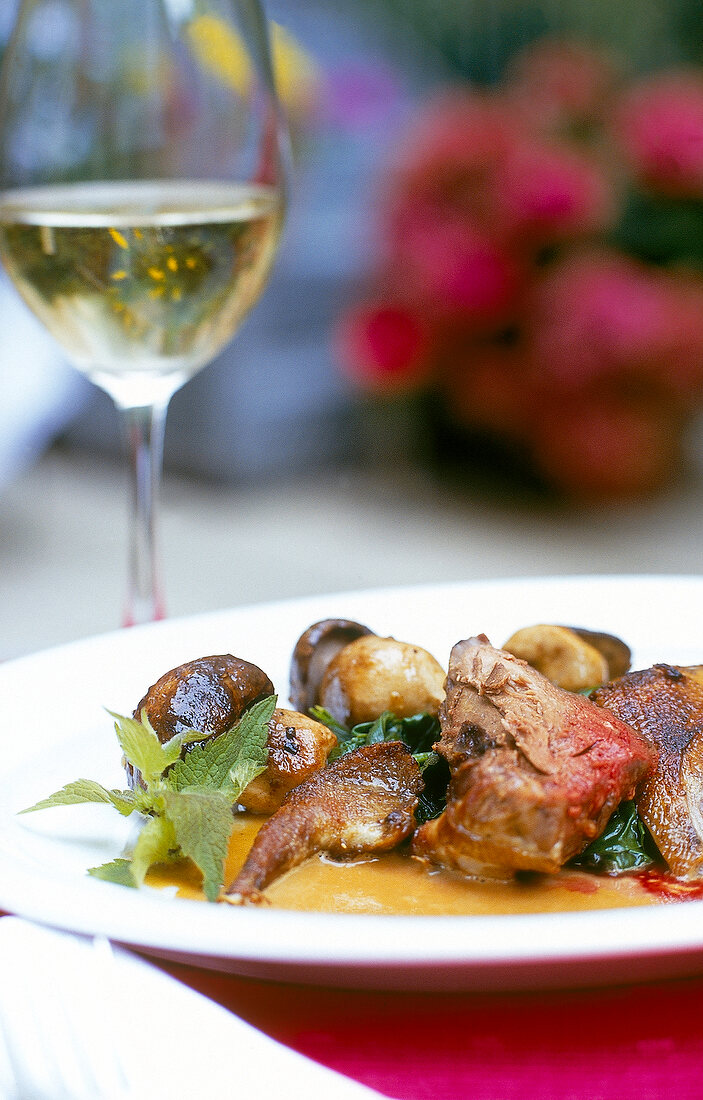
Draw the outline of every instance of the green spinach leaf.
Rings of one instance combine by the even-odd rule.
[[[634,801],[625,801],[615,810],[601,835],[569,864],[598,874],[617,875],[646,868],[662,860],[647,828],[639,816]]]

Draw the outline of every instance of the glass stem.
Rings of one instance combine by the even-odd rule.
[[[168,403],[168,399],[144,406],[122,406],[120,410],[129,454],[131,478],[131,512],[128,583],[123,625],[130,626],[161,619],[165,617],[157,542],[157,512],[162,470],[164,432]]]

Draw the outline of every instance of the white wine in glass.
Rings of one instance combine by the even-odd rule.
[[[156,545],[156,518],[165,417],[170,396],[227,344],[265,286],[280,238],[286,198],[287,135],[274,89],[265,19],[256,0],[23,0],[0,80],[0,253],[7,272],[27,304],[57,340],[72,363],[112,397],[123,418],[131,461],[133,492],[129,580],[124,623],[161,618],[164,613]],[[50,47],[57,17],[62,19],[60,49]]]

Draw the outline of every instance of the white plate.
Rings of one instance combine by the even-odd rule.
[[[4,978],[0,998],[0,1038],[0,1097],[15,1096],[5,1039],[18,1073],[49,1074],[54,1086],[51,1095],[67,1096],[52,1076],[52,1053],[59,1050],[67,1073],[82,1068],[84,1058],[90,1058],[89,1064],[114,1065],[115,1055],[123,1061],[122,1073],[129,1079],[129,1097],[150,1096],[184,1100],[203,1095],[203,1058],[207,1057],[206,1096],[236,1096],[232,1078],[236,1074],[237,1091],[251,1100],[270,1100],[278,1095],[293,1100],[321,1097],[329,1100],[384,1100],[380,1093],[313,1061],[264,1034],[219,1005],[125,951],[97,952],[92,939],[50,930],[14,917],[0,920],[0,968]],[[160,1057],[159,1052],[174,1051],[174,1021],[179,1021],[181,1033],[187,1029],[189,1050],[202,1052],[201,1057]],[[135,1012],[136,1004],[161,1007],[162,1011]],[[106,1082],[100,1098],[117,1095]],[[37,1045],[48,1048],[46,1062],[37,1053]],[[72,1045],[82,1037],[81,1050]]]
[[[356,618],[378,632],[425,645],[444,664],[454,641],[483,631],[499,645],[518,627],[544,621],[567,623],[619,633],[632,647],[634,668],[656,662],[697,663],[703,661],[703,577],[616,577],[495,581],[339,594],[238,609],[117,632],[0,665],[2,780],[0,784],[0,907],[62,929],[104,935],[150,953],[256,977],[374,988],[487,989],[588,984],[703,972],[703,902],[578,913],[484,917],[409,917],[314,914],[223,906],[168,899],[151,890],[134,891],[88,878],[84,869],[119,855],[131,825],[108,807],[79,806],[16,817],[16,812],[81,775],[117,787],[125,785],[113,729],[105,708],[127,714],[156,677],[180,662],[211,653],[231,652],[260,664],[271,677],[282,701],[286,695],[289,657],[297,637],[312,622],[327,616]]]

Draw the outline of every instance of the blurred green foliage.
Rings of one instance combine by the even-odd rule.
[[[624,68],[632,74],[682,62],[703,62],[703,0],[359,0],[386,32],[389,43],[407,44],[410,36],[434,54],[435,65],[447,75],[482,82],[492,82],[501,76],[506,62],[515,51],[546,34],[572,36],[609,47],[618,55]]]

